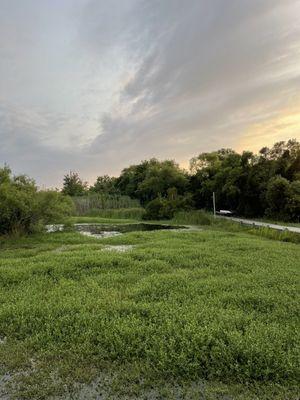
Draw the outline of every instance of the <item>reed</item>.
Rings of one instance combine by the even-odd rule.
[[[75,206],[77,216],[78,215],[86,215],[90,212],[96,210],[106,210],[121,209],[140,208],[140,204],[138,200],[132,199],[128,196],[116,195],[111,195],[99,193],[95,194],[91,194],[84,196],[73,197],[73,201]]]

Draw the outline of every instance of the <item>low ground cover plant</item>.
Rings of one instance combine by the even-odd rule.
[[[156,386],[162,398],[176,398],[162,393],[165,383],[172,387],[199,382],[205,386],[207,398],[218,399],[226,395],[236,399],[296,399],[298,394],[297,381],[299,370],[299,290],[300,247],[296,244],[264,239],[244,232],[231,232],[206,226],[203,230],[187,231],[135,232],[100,241],[71,232],[33,235],[15,240],[0,241],[0,356],[3,372],[10,371],[13,383],[10,390],[20,399],[41,399],[56,395],[64,396],[66,388],[71,391],[74,382],[84,382],[88,384],[102,376],[108,379],[107,391],[116,398],[143,398],[142,394]],[[130,251],[122,253],[104,250],[106,245],[134,245]]]

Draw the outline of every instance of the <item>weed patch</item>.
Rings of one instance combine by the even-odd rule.
[[[98,377],[111,376],[103,393],[116,398],[140,398],[150,391],[163,398],[173,398],[175,388],[191,395],[191,387],[197,382],[203,382],[208,398],[217,399],[219,393],[242,399],[294,399],[297,395],[298,362],[299,358],[299,293],[296,286],[299,282],[300,248],[295,244],[262,239],[245,232],[228,232],[212,227],[203,231],[177,232],[167,231],[133,232],[116,237],[97,240],[83,236],[75,232],[60,232],[21,238],[17,241],[2,241],[0,255],[0,338],[6,338],[0,345],[0,355],[3,371],[12,373],[11,393],[22,399],[45,399],[54,396],[66,396],[81,385],[100,385]],[[105,246],[134,245],[129,252],[103,251]],[[35,360],[36,369],[32,367],[30,360]]]

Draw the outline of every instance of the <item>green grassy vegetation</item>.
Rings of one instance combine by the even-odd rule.
[[[131,219],[119,218],[120,219],[114,218],[113,219],[94,216],[72,216],[74,217],[69,217],[67,221],[68,221],[69,224],[83,223],[87,223],[108,224],[121,224],[138,222],[140,222],[135,219]]]
[[[299,289],[300,246],[296,244],[270,240],[252,235],[244,231],[230,232],[215,226],[207,226],[203,231],[168,231],[134,232],[112,238],[99,240],[71,232],[33,235],[16,240],[3,238],[0,242],[0,350],[1,369],[3,373],[9,371],[12,377],[9,390],[17,399],[45,399],[55,395],[65,399],[75,382],[90,385],[96,381],[105,398],[214,399],[295,399],[299,397],[297,382],[299,371]],[[122,253],[105,250],[107,245],[133,245],[132,250]],[[157,397],[149,396],[155,392]]]
[[[193,225],[197,225],[208,226],[212,229],[223,230],[231,232],[237,232],[246,233],[275,240],[296,243],[300,244],[300,234],[286,231],[278,231],[271,228],[263,227],[255,227],[249,226],[232,221],[230,219],[220,218],[214,218],[212,214],[201,210],[195,210],[193,211],[184,211],[176,213],[173,219],[172,218],[172,223]]]
[[[290,242],[295,243],[300,243],[300,235],[296,233],[275,230],[270,228],[261,228],[242,225],[233,221],[219,218],[214,218],[212,214],[201,210],[195,210],[191,211],[185,211],[177,212],[172,220],[158,221],[147,221],[153,223],[180,224],[197,226],[201,226],[206,228],[236,232],[246,233],[275,240]],[[113,212],[110,214],[103,213],[103,215],[111,215],[111,218],[105,217],[101,217],[101,212],[99,216],[79,216],[68,218],[69,223],[100,223],[107,224],[111,223],[115,224],[130,223],[138,222],[141,219],[134,212],[131,217],[125,219],[126,213],[118,213],[119,210],[109,210]]]
[[[191,211],[182,211],[175,213],[175,214],[172,220],[175,223],[193,225],[212,225],[213,223],[213,215],[202,210],[193,210]]]
[[[118,219],[130,219],[141,220],[144,214],[145,214],[145,210],[143,208],[139,207],[134,207],[136,208],[132,208],[110,209],[92,209],[84,215],[86,216],[95,217],[109,218]]]
[[[274,224],[287,226],[296,227],[300,228],[300,221],[299,223],[295,222],[290,222],[275,220],[270,219],[266,218],[258,218],[254,220],[257,221],[261,221],[261,222]]]

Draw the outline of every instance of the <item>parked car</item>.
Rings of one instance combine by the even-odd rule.
[[[220,210],[216,212],[218,213],[216,214],[223,216],[233,216],[234,214],[235,213],[229,210]]]

